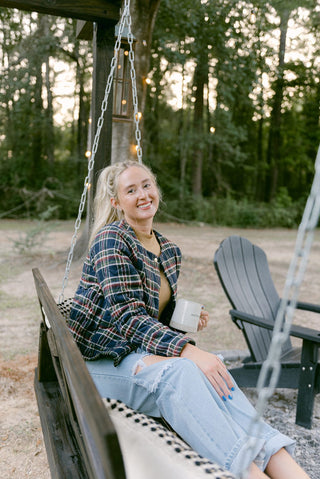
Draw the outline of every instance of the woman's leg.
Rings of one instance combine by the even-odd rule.
[[[248,479],[267,479],[268,477],[264,472],[260,470],[256,464],[252,463],[249,469],[248,475]],[[284,477],[283,479],[285,479]]]
[[[309,477],[294,460],[288,453],[285,449],[281,449],[271,457],[266,469],[266,472],[270,478],[275,479],[282,479],[287,478],[294,479],[310,479]]]
[[[136,374],[134,380],[138,386],[145,387],[154,398],[161,414],[179,435],[200,454],[204,456],[237,474],[242,470],[244,461],[247,457],[246,452],[247,434],[253,417],[256,411],[238,387],[229,395],[234,399],[222,400],[205,376],[193,362],[187,359],[173,358],[159,363],[149,365]],[[277,451],[283,446],[294,445],[293,441],[261,421],[261,429],[256,433],[253,447],[249,452],[248,462],[258,459],[261,471],[265,467],[273,453]],[[267,477],[260,474],[256,477]],[[149,356],[144,362],[150,361]]]
[[[145,361],[149,356],[144,353],[136,353],[135,352],[126,356],[116,368],[112,359],[106,358],[86,362],[87,367],[96,386],[99,392],[102,397],[116,399],[120,400],[130,407],[153,417],[161,417],[161,413],[153,397],[146,388],[137,387],[135,383],[135,377],[140,370],[145,367]]]
[[[242,471],[248,428],[255,410],[237,386],[232,393],[233,398],[223,402],[206,377],[191,360],[179,358],[171,358],[158,362],[154,357],[143,354],[131,353],[116,368],[110,359],[87,362],[88,368],[102,396],[121,400],[131,407],[151,416],[163,416],[184,440],[197,452],[236,474]],[[289,445],[293,442],[270,427],[263,423],[262,433],[256,437],[253,448],[249,454],[252,462],[263,452],[260,462],[260,469],[264,469],[272,454],[284,446]],[[265,477],[258,472],[254,464],[252,479]],[[267,458],[265,450],[271,444]]]

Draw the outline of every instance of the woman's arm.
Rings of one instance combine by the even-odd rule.
[[[202,350],[191,344],[186,344],[182,351],[180,356],[191,360],[201,369],[220,396],[222,398],[226,400],[230,395],[230,391],[233,387],[233,383],[230,374],[229,374],[225,365],[219,357],[211,353]]]

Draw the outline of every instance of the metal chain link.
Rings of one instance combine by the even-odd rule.
[[[128,32],[129,54],[130,69],[130,73],[132,85],[132,95],[134,111],[134,115],[133,116],[135,124],[136,151],[137,153],[138,162],[142,163],[141,133],[140,128],[140,116],[138,108],[138,98],[136,84],[136,76],[134,64],[134,59],[133,42],[134,40],[131,29],[131,18],[129,14],[126,19],[127,20]]]
[[[314,231],[318,223],[320,214],[320,146],[319,146],[315,163],[315,174],[312,186],[298,231],[295,247],[294,254],[289,267],[282,298],[275,321],[271,344],[269,349],[267,358],[263,364],[259,377],[257,387],[259,394],[256,407],[257,413],[250,426],[246,448],[246,459],[244,462],[244,468],[240,477],[243,478],[247,477],[251,453],[255,447],[257,434],[261,426],[261,419],[265,412],[268,401],[274,392],[279,378],[281,367],[281,355],[282,347],[289,337],[298,298],[300,288],[306,269],[314,235]]]
[[[97,127],[93,143],[92,150],[88,164],[88,170],[87,175],[84,181],[84,188],[81,197],[78,211],[78,215],[75,224],[74,231],[68,256],[62,286],[62,290],[59,296],[58,303],[61,303],[64,299],[64,292],[67,285],[73,256],[78,234],[81,224],[81,220],[85,205],[88,191],[93,170],[95,157],[98,146],[105,115],[108,105],[108,101],[114,77],[114,71],[118,61],[118,56],[121,46],[121,39],[126,22],[128,26],[128,39],[132,61],[130,60],[131,69],[134,73],[134,81],[132,78],[132,84],[134,92],[134,116],[138,115],[138,107],[136,85],[135,81],[134,62],[133,64],[134,56],[132,47],[133,41],[133,37],[131,31],[130,0],[125,0],[125,3],[119,24],[118,36],[115,44],[114,53],[110,66],[110,71],[108,77],[103,101],[101,107],[101,113],[97,123]],[[141,133],[135,117],[137,146],[137,153],[139,162],[142,162],[142,153],[140,145]],[[132,72],[130,77],[133,78]],[[95,23],[94,28],[97,28]]]

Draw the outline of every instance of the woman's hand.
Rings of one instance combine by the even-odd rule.
[[[225,365],[217,355],[204,351],[197,347],[189,343],[183,348],[180,356],[192,360],[203,372],[219,395],[223,400],[232,399],[231,391],[233,390],[233,382],[229,374]]]
[[[209,319],[209,313],[203,309],[202,308],[200,315],[200,317],[198,325],[198,331],[200,331],[207,327]]]

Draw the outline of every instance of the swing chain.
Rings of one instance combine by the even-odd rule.
[[[112,58],[104,96],[101,106],[101,112],[97,122],[97,127],[94,139],[88,167],[87,175],[84,181],[84,186],[80,201],[77,218],[75,224],[73,237],[72,238],[63,280],[62,285],[62,290],[58,299],[59,304],[64,301],[64,292],[67,285],[72,261],[73,260],[74,250],[77,240],[78,233],[81,225],[81,220],[85,205],[88,191],[91,181],[95,157],[98,146],[105,115],[108,105],[108,100],[113,83],[114,73],[118,60],[118,56],[121,46],[121,39],[126,22],[128,26],[128,40],[130,48],[129,58],[132,57],[131,66],[131,72],[134,71],[134,57],[132,45],[133,43],[133,36],[131,32],[130,0],[126,0],[119,24],[118,36],[115,45],[113,58]],[[131,74],[133,91],[135,122],[136,126],[137,152],[139,162],[142,162],[142,151],[140,145],[141,133],[139,127],[139,123],[135,120],[138,115],[137,93],[135,81],[135,74]],[[96,23],[93,28],[97,28]]]
[[[258,381],[257,387],[259,394],[256,407],[257,413],[253,419],[248,434],[248,438],[246,448],[247,460],[244,461],[244,469],[239,477],[246,478],[250,464],[250,453],[254,450],[261,425],[261,420],[265,412],[268,401],[274,392],[279,378],[281,367],[281,359],[282,347],[289,337],[298,298],[300,287],[307,267],[308,259],[313,241],[314,231],[318,223],[320,215],[320,146],[319,146],[315,163],[315,174],[312,186],[298,231],[294,254],[290,264],[280,305],[277,314],[274,326],[271,344],[268,352],[268,356],[262,366]]]
[[[134,39],[132,34],[131,25],[131,16],[127,15],[126,19],[128,28],[128,35],[127,37],[129,45],[129,54],[130,72],[132,87],[132,96],[134,112],[135,131],[136,145],[136,151],[139,164],[142,163],[141,133],[140,128],[140,114],[138,110],[138,99],[136,83],[136,76],[134,64],[134,58],[133,43]],[[126,0],[126,4],[129,11],[130,0]]]

